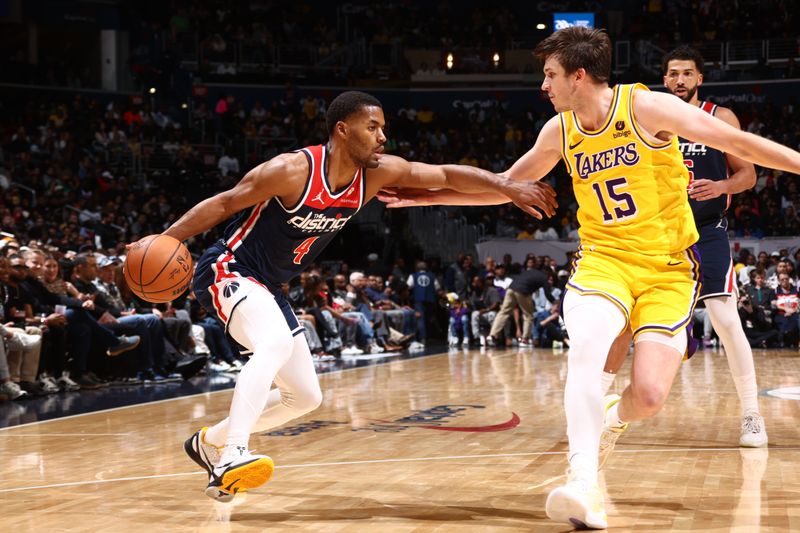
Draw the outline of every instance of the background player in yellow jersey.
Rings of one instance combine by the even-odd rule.
[[[597,476],[599,440],[604,423],[601,378],[607,352],[617,336],[631,327],[635,344],[630,384],[607,414],[615,424],[652,417],[663,405],[687,347],[686,329],[699,290],[697,261],[691,246],[698,238],[687,197],[688,174],[678,147],[677,136],[692,139],[755,163],[796,173],[800,172],[800,153],[733,127],[669,94],[651,92],[641,85],[610,88],[611,42],[605,32],[572,26],[554,33],[538,45],[535,53],[545,63],[542,88],[560,114],[547,122],[533,147],[505,173],[514,179],[539,180],[563,158],[572,177],[579,208],[581,251],[564,300],[565,320],[571,341],[565,397],[570,466],[566,484],[549,493],[545,512],[554,520],[598,529],[608,525]],[[466,195],[446,190],[415,196],[402,190],[397,197],[385,193],[382,199],[397,207],[434,203],[489,205],[505,202],[501,195]]]
[[[699,235],[697,246],[701,257],[703,278],[700,299],[704,301],[714,327],[722,342],[741,405],[742,414],[740,447],[761,447],[767,445],[768,438],[758,406],[756,377],[751,348],[743,330],[737,307],[737,288],[730,250],[725,213],[730,201],[730,195],[752,188],[756,182],[756,173],[752,164],[735,156],[690,140],[680,139],[680,147],[692,178],[689,190],[690,201]],[[704,63],[702,55],[692,48],[682,46],[668,53],[664,58],[662,67],[665,86],[669,92],[738,129],[740,125],[734,113],[729,109],[698,100],[698,87],[702,85]],[[632,332],[626,331],[612,346],[603,379],[603,387],[607,390],[628,352]],[[613,448],[614,443],[624,430],[624,426],[606,428],[601,441],[600,458],[601,464]]]

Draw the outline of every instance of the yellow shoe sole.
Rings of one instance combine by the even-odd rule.
[[[263,457],[249,463],[227,471],[222,476],[220,488],[227,492],[234,493],[241,492],[256,488],[266,483],[271,477],[274,471],[274,463],[270,457]]]

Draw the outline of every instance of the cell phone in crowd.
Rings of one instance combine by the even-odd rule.
[[[64,305],[55,305],[55,313],[63,315],[66,313],[66,306]]]

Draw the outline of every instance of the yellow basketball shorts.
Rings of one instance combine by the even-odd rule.
[[[625,315],[635,338],[643,331],[661,332],[674,335],[690,324],[701,287],[701,276],[699,256],[694,245],[683,252],[667,255],[648,255],[632,252],[591,246],[587,247],[581,246],[576,257],[574,271],[567,284],[567,289],[582,294],[594,294],[604,296],[617,305]]]

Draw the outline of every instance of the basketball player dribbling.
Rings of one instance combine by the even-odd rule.
[[[737,287],[727,231],[727,220],[725,213],[730,204],[731,195],[750,189],[756,184],[756,173],[752,164],[733,155],[703,144],[682,138],[678,140],[690,175],[689,198],[699,236],[697,245],[702,265],[702,287],[699,299],[704,301],[715,330],[722,342],[741,405],[742,414],[739,444],[744,447],[762,447],[767,445],[768,438],[757,400],[757,385],[752,350],[743,329],[737,307]],[[702,55],[692,48],[682,46],[668,53],[663,60],[664,83],[669,92],[736,128],[740,128],[739,122],[732,110],[699,100],[697,89],[702,85],[704,63]],[[608,390],[628,351],[631,335],[630,329],[612,345],[603,377],[604,392]],[[606,427],[601,439],[600,455],[601,467],[627,425]],[[604,402],[608,405],[619,398],[611,394]]]
[[[693,245],[699,239],[687,195],[689,178],[677,137],[688,138],[760,165],[800,173],[800,154],[788,148],[742,131],[670,94],[654,93],[641,84],[609,86],[612,43],[603,31],[573,26],[556,32],[540,43],[534,52],[544,63],[543,89],[559,114],[548,121],[531,149],[504,174],[514,179],[541,179],[562,159],[571,177],[578,207],[580,247],[563,303],[565,321],[571,342],[564,399],[569,445],[567,483],[548,494],[545,511],[551,519],[580,527],[605,528],[608,522],[598,480],[598,449],[604,425],[602,374],[608,351],[615,339],[630,327],[635,341],[630,384],[605,414],[605,425],[614,426],[654,416],[662,407],[687,348],[687,331],[700,288],[698,255]],[[494,205],[503,199],[444,191],[418,193],[402,190],[380,196],[394,207],[440,203],[459,205]]]
[[[481,169],[459,165],[426,165],[383,154],[385,119],[379,100],[367,94],[350,90],[333,99],[326,114],[329,143],[282,154],[254,168],[233,188],[198,203],[163,233],[183,241],[235,215],[220,241],[210,247],[198,260],[192,287],[200,304],[225,324],[226,332],[252,354],[238,377],[228,418],[193,435],[183,446],[190,457],[210,474],[206,494],[219,501],[231,501],[237,492],[254,488],[269,480],[274,467],[270,457],[251,454],[248,448],[249,436],[258,421],[260,428],[276,427],[319,407],[322,397],[310,352],[301,327],[279,288],[306,268],[352,216],[384,186],[450,188],[470,193],[499,192],[530,214],[541,217],[533,206],[552,216],[556,205],[554,191],[548,187],[531,187],[529,183],[502,178]],[[269,390],[274,380],[277,389]]]

